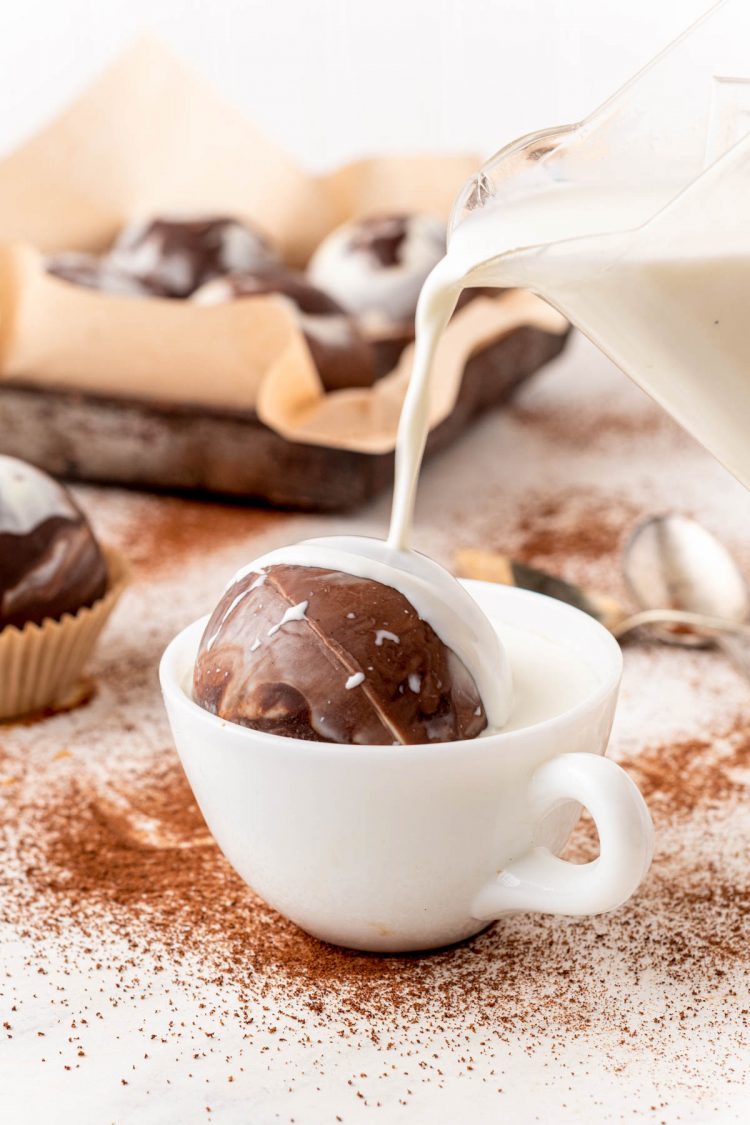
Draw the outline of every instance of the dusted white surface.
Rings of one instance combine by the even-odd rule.
[[[69,964],[56,953],[54,940],[31,945],[10,932],[3,948],[0,987],[12,1037],[0,1041],[0,1104],[8,1121],[119,1122],[325,1123],[392,1122],[447,1125],[463,1122],[724,1122],[745,1120],[750,1070],[747,895],[749,822],[747,755],[730,761],[731,786],[720,800],[715,793],[713,766],[730,760],[730,726],[749,714],[750,689],[719,655],[632,644],[625,653],[625,678],[611,754],[649,784],[657,837],[654,867],[637,897],[614,914],[595,919],[510,918],[456,954],[443,955],[424,971],[427,1009],[438,1002],[443,1015],[409,1018],[387,1006],[382,1020],[362,1019],[347,1028],[335,988],[330,1010],[297,1022],[305,1004],[280,985],[256,1000],[235,993],[231,976],[221,986],[201,984],[202,957],[169,963],[155,976],[144,962],[117,970],[118,938]],[[426,468],[418,505],[416,545],[446,562],[459,544],[529,549],[536,528],[557,543],[549,556],[566,575],[618,591],[617,547],[637,515],[670,508],[693,513],[723,536],[750,570],[750,497],[714,461],[667,421],[583,340],[577,337],[567,354],[528,385],[510,411],[494,413]],[[155,662],[168,637],[214,602],[229,575],[247,559],[281,542],[341,530],[383,533],[389,500],[385,497],[346,521],[292,516],[258,520],[258,532],[218,540],[210,556],[185,548],[154,573],[141,566],[98,651],[101,693],[88,707],[37,726],[3,730],[1,744],[42,764],[65,745],[82,765],[116,778],[121,755],[110,773],[102,736],[132,721],[125,751],[136,759],[170,740],[156,685]],[[144,535],[160,511],[156,500],[83,488],[79,493],[105,535],[120,539],[132,524]],[[662,760],[685,772],[685,806],[664,793],[653,766]],[[451,985],[462,989],[468,962],[487,981],[452,999]],[[576,546],[579,534],[602,528],[601,551]],[[675,739],[704,739],[688,755],[669,756]],[[126,714],[133,683],[142,701],[137,715]],[[130,663],[138,652],[148,664],[135,678]],[[511,948],[514,964],[503,966],[504,950]],[[4,762],[3,785],[14,771]]]

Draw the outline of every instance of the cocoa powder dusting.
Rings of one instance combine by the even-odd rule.
[[[605,448],[628,438],[659,434],[678,444],[686,440],[685,434],[665,412],[652,409],[646,403],[644,408],[633,412],[606,409],[597,404],[587,409],[575,403],[563,408],[559,403],[549,406],[539,403],[517,402],[510,407],[512,419],[536,432],[555,445],[577,448],[594,444]]]
[[[290,518],[285,513],[238,502],[217,503],[211,500],[133,493],[118,495],[119,503],[107,504],[110,527],[106,526],[99,531],[105,539],[108,533],[115,537],[132,565],[140,574],[161,574],[197,553],[205,553],[208,544],[213,552],[236,542],[249,541],[253,537],[280,527]],[[96,500],[106,495],[92,489],[93,501],[89,501],[89,506],[97,507]]]
[[[629,501],[613,496],[602,498],[592,490],[577,488],[553,497],[535,494],[529,496],[528,503],[515,524],[504,531],[506,542],[512,543],[514,556],[525,562],[554,570],[556,564],[573,559],[599,559],[604,556],[611,556],[618,552],[639,516],[639,509]]]
[[[750,866],[746,860],[750,824],[750,715],[746,687],[719,654],[634,645],[627,648],[624,693],[611,750],[641,787],[653,813],[658,841],[653,868],[634,900],[605,917],[575,918],[522,915],[506,918],[464,945],[423,956],[370,957],[321,944],[272,911],[233,873],[208,833],[171,744],[155,675],[159,655],[174,632],[213,607],[234,565],[253,557],[267,536],[299,538],[290,517],[232,507],[88,490],[82,499],[100,529],[135,559],[135,580],[110,624],[91,670],[98,689],[87,705],[33,724],[0,727],[0,936],[5,954],[0,976],[0,1020],[7,1050],[54,1087],[56,1098],[98,1094],[80,1120],[127,1121],[151,1098],[164,1120],[350,1122],[383,1107],[382,1120],[459,1121],[469,1100],[482,1122],[496,1119],[512,1091],[534,1087],[539,1120],[682,1120],[686,1104],[715,1108],[718,1097],[741,1096],[750,1057]],[[502,520],[489,502],[478,545],[496,548],[579,581],[592,572],[599,587],[619,594],[619,551],[633,523],[648,510],[647,499],[561,477],[546,490],[524,488],[522,501]],[[595,833],[584,816],[565,853],[583,862],[597,853]],[[454,522],[446,522],[444,559],[458,546]],[[320,519],[317,535],[341,529]]]
[[[683,978],[700,963],[702,989],[718,984],[728,964],[748,958],[750,878],[722,874],[715,863],[709,880],[677,854],[662,854],[653,878],[630,906],[603,920],[511,919],[462,946],[429,956],[377,957],[339,950],[310,938],[263,903],[236,876],[213,844],[174,753],[165,746],[135,775],[102,793],[85,775],[78,757],[59,758],[43,793],[19,762],[3,781],[3,822],[14,826],[9,844],[23,859],[27,881],[22,893],[3,898],[1,920],[22,928],[27,941],[56,939],[72,962],[80,942],[97,941],[103,957],[113,936],[127,941],[136,957],[166,959],[178,979],[193,956],[201,958],[200,974],[191,984],[227,985],[243,1010],[280,994],[296,999],[312,1018],[333,1007],[340,1034],[355,1034],[364,1019],[378,1036],[414,1026],[437,1028],[466,1017],[500,1037],[537,1025],[560,1036],[623,1016],[607,993],[606,980],[591,980],[590,948],[630,949],[630,973],[658,972],[666,981]],[[719,754],[708,740],[689,740],[643,750],[629,765],[662,828],[677,816],[702,818],[721,807],[725,816],[746,795],[741,773],[750,766],[750,727],[738,722],[724,737],[728,748]],[[567,853],[577,860],[591,857],[597,849],[590,824],[581,823]],[[539,963],[556,982],[552,995],[539,985]]]

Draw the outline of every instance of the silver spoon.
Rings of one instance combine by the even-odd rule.
[[[625,578],[634,600],[645,611],[667,607],[705,619],[718,618],[741,627],[733,631],[718,630],[713,639],[740,670],[750,678],[750,648],[741,639],[747,636],[747,619],[750,612],[750,595],[746,580],[731,555],[720,541],[698,522],[682,516],[672,514],[653,517],[640,524],[632,534],[624,551],[623,568]],[[660,638],[670,643],[696,647],[706,643],[705,631],[698,622],[696,630],[659,629]]]
[[[750,641],[750,624],[738,619],[732,620],[720,615],[695,612],[676,608],[649,607],[633,613],[612,597],[580,587],[547,572],[520,562],[498,552],[467,548],[457,552],[455,560],[456,572],[463,577],[497,582],[541,593],[572,605],[595,617],[618,638],[644,626],[672,626],[670,630],[662,629],[659,635],[673,643],[703,645],[721,635],[739,635]]]

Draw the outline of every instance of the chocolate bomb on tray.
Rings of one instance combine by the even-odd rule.
[[[105,559],[85,516],[67,489],[33,466],[16,458],[0,455],[0,629],[13,625],[21,628],[29,622],[40,624],[47,618],[56,619],[90,605],[103,596],[107,586],[107,567]]]
[[[189,217],[163,216],[129,224],[123,228],[107,257],[114,266],[173,297],[187,297],[208,280],[236,271],[251,271],[263,263],[279,260],[263,235],[246,224],[229,217],[203,216]]]
[[[328,292],[348,311],[375,328],[392,327],[413,320],[420,290],[429,273],[445,254],[446,241],[445,224],[432,216],[396,214],[370,217],[346,223],[332,231],[322,242],[313,255],[308,270],[311,281]]]
[[[375,379],[374,352],[353,320],[335,299],[309,282],[303,273],[290,269],[281,264],[267,263],[253,271],[238,272],[209,281],[193,294],[192,300],[201,305],[219,304],[245,296],[277,294],[288,299],[293,307],[300,328],[304,335],[325,390],[370,386]]]
[[[261,422],[253,408],[162,401],[160,397],[111,393],[104,368],[100,388],[87,390],[7,378],[0,385],[0,451],[21,457],[28,457],[57,475],[140,487],[211,492],[258,498],[278,506],[335,512],[365,502],[389,484],[393,473],[393,452],[378,453],[288,440]],[[251,239],[254,264],[231,274],[231,285],[258,293],[258,275],[297,302],[299,320],[325,391],[368,386],[394,369],[414,333],[414,321],[379,316],[379,328],[349,312],[347,321],[340,316],[341,302],[314,282],[313,273],[308,269],[309,290],[300,289],[301,278],[261,243],[257,262],[258,237]],[[429,435],[427,453],[443,448],[466,426],[471,417],[506,399],[519,383],[562,350],[568,333],[545,325],[535,316],[479,349],[466,363],[454,409]],[[444,243],[444,225],[428,218],[394,214],[348,223],[323,241],[352,243],[342,257],[354,255],[359,287],[367,284],[366,275],[391,284],[394,258],[414,272],[413,251],[421,264],[407,306],[414,306],[419,285]],[[133,296],[167,296],[154,274],[145,278],[126,271],[144,266],[138,254],[96,256],[72,253],[48,258],[47,267],[69,282]],[[183,240],[192,220],[159,218],[129,228],[135,251],[147,232],[174,221]],[[195,232],[200,243],[201,226],[223,225],[234,220],[202,218]],[[301,307],[311,290],[316,294],[316,304],[309,313]],[[334,255],[333,273],[341,279],[342,254]],[[157,239],[146,240],[148,255],[153,259]],[[474,297],[477,291],[465,291],[458,305]],[[220,299],[230,297],[221,275]],[[227,267],[227,257],[220,255],[220,269]],[[155,437],[144,445],[144,431]],[[397,317],[405,312],[402,295]],[[405,272],[397,267],[395,280]]]
[[[308,267],[308,274],[312,282],[333,295],[349,313],[357,318],[373,347],[377,377],[387,374],[396,365],[403,350],[414,338],[414,318],[420,290],[427,276],[444,255],[446,244],[445,223],[431,216],[420,214],[388,214],[368,217],[346,223],[332,231],[321,243],[313,255]]]
[[[165,291],[154,282],[138,278],[115,265],[106,257],[83,252],[67,251],[48,257],[45,262],[46,272],[60,279],[85,288],[89,288],[115,296],[141,297],[166,296]]]
[[[194,670],[194,699],[201,707],[226,720],[266,732],[307,740],[357,744],[414,744],[475,738],[486,726],[487,718],[476,685],[463,663],[397,589],[381,583],[332,570],[278,563],[262,571],[242,572],[224,593],[203,634]]]

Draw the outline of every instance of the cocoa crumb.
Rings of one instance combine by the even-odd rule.
[[[693,654],[642,646],[626,655],[630,677],[622,709],[632,731],[612,744],[647,795],[656,823],[657,849],[652,871],[634,900],[605,917],[576,918],[523,915],[505,918],[468,943],[428,955],[377,957],[322,945],[274,912],[235,875],[208,834],[171,744],[154,669],[170,636],[211,606],[229,575],[196,511],[190,533],[174,529],[172,571],[149,556],[168,557],[155,527],[141,534],[145,510],[166,504],[165,522],[179,524],[184,503],[100,494],[95,505],[112,538],[136,553],[135,581],[106,632],[91,670],[98,690],[85,708],[0,730],[0,926],[12,935],[8,968],[0,978],[0,1002],[14,1028],[6,1049],[22,1040],[37,1046],[67,1083],[97,1066],[100,1042],[114,1049],[118,1066],[100,1081],[116,1088],[128,1072],[127,1100],[147,1089],[155,1096],[219,1076],[209,1102],[220,1117],[218,1097],[247,1096],[246,1083],[276,1076],[290,1098],[335,1085],[338,1098],[325,1119],[353,1119],[360,1103],[417,1106],[420,1093],[432,1086],[432,1097],[460,1076],[469,1097],[490,1081],[492,1092],[510,1089],[509,1065],[528,1057],[563,1074],[575,1056],[583,1082],[594,1070],[616,1084],[648,1060],[662,1086],[673,1071],[682,1090],[736,1089],[744,1079],[741,1057],[750,1036],[746,987],[750,966],[750,876],[746,859],[750,734],[744,691],[716,653]],[[595,561],[605,589],[614,585],[621,542],[643,510],[629,496],[566,485],[548,492],[529,492],[501,527],[491,510],[496,546],[577,580],[577,569]],[[252,517],[234,509],[216,522],[218,545],[253,553]],[[665,669],[687,677],[679,703],[687,712],[678,732],[658,716],[678,707],[663,684]],[[598,845],[590,821],[583,817],[565,853],[578,862],[594,857]],[[156,1061],[144,1078],[146,1053]]]

